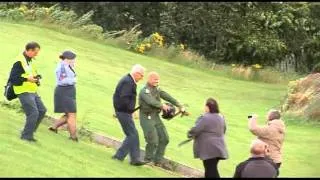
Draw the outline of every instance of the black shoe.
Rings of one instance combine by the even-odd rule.
[[[50,127],[47,129],[55,133],[59,133],[57,131],[59,130],[52,128],[54,127]]]
[[[33,138],[29,139],[25,138],[20,138],[23,140],[30,142],[37,142],[37,140]]]
[[[118,158],[114,155],[113,154],[112,159],[120,161],[124,161]]]
[[[148,162],[141,161],[138,161],[134,162],[130,162],[131,165],[136,166],[141,166],[146,164]]]
[[[69,137],[69,139],[73,141],[78,142],[78,138],[76,136],[75,138]]]

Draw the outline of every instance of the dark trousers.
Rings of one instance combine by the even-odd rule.
[[[213,158],[211,159],[203,160],[203,164],[205,169],[205,178],[220,178],[220,176],[218,170],[218,163],[220,159],[218,158]]]
[[[282,163],[276,163],[277,169],[277,175],[278,177],[280,173],[280,169],[279,171],[281,164]]]
[[[21,104],[26,116],[26,122],[23,130],[21,134],[21,138],[26,139],[34,139],[33,135],[36,130],[44,117],[45,114],[47,110],[40,98],[36,93],[23,93],[19,95],[18,94],[19,101],[20,99]]]
[[[120,112],[116,112],[116,115],[121,125],[123,131],[126,136],[126,137],[121,146],[117,151],[115,155],[115,157],[121,160],[125,159],[125,158],[129,152],[131,162],[134,162],[139,161],[140,155],[139,143],[139,139],[138,132],[136,128],[131,114]]]

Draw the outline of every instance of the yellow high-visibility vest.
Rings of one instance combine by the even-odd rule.
[[[13,88],[16,95],[21,94],[26,92],[31,93],[36,93],[38,88],[37,84],[32,82],[26,81],[25,80],[21,86],[15,86],[14,84]],[[26,59],[23,55],[21,56],[19,61],[20,61],[25,72],[25,73],[20,76],[26,78],[31,75],[36,76],[37,74],[35,66],[32,63],[32,61],[29,62],[29,66]]]

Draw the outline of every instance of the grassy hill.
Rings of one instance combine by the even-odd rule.
[[[130,166],[128,162],[120,162],[110,159],[114,152],[113,149],[105,147],[84,141],[80,141],[79,143],[73,143],[67,139],[67,134],[63,133],[56,135],[52,133],[48,133],[46,126],[41,125],[35,136],[39,141],[36,143],[32,143],[21,141],[18,137],[23,124],[22,114],[18,114],[14,111],[1,107],[0,112],[1,116],[0,127],[1,125],[0,136],[0,140],[1,144],[0,149],[0,164],[1,168],[0,175],[2,177],[173,177],[175,176],[159,169],[154,169],[148,166],[142,167],[136,167]]]
[[[55,86],[55,69],[59,55],[63,50],[68,49],[75,51],[78,55],[76,68],[78,79],[77,91],[78,113],[78,126],[82,125],[93,131],[123,139],[123,133],[117,120],[113,119],[112,94],[119,79],[128,72],[133,64],[139,63],[147,68],[147,73],[151,71],[158,71],[161,77],[160,85],[177,99],[189,105],[188,110],[193,114],[185,118],[176,118],[171,121],[164,121],[171,139],[166,152],[166,157],[202,170],[202,162],[193,158],[191,143],[178,149],[177,144],[186,138],[186,133],[194,124],[195,120],[202,112],[205,99],[212,96],[218,100],[222,112],[225,116],[227,121],[227,133],[226,138],[230,159],[221,162],[219,166],[222,177],[231,177],[237,164],[249,157],[249,144],[254,137],[250,134],[247,128],[247,115],[251,113],[259,114],[259,123],[263,124],[265,120],[265,114],[270,108],[277,107],[285,95],[287,90],[285,85],[278,85],[236,80],[221,75],[217,72],[205,72],[170,63],[170,62],[137,54],[110,46],[59,33],[51,30],[34,26],[0,22],[0,46],[2,53],[0,53],[0,84],[5,84],[8,74],[16,56],[23,51],[24,45],[31,40],[39,42],[42,48],[37,60],[37,66],[43,77],[42,83],[39,93],[48,109],[49,114],[58,117],[59,115],[53,113],[53,94]],[[320,162],[314,161],[320,154],[320,139],[317,135],[319,131],[316,126],[287,123],[287,133],[284,148],[284,161],[281,167],[281,177],[312,177],[319,176]],[[52,144],[52,142],[63,143],[63,138],[59,139],[55,136],[44,132],[42,139],[42,134],[37,136],[41,143]],[[144,138],[138,120],[135,121],[140,135],[141,147],[145,146]],[[21,117],[17,117],[18,124],[10,128],[17,131],[24,122]],[[138,90],[145,84],[146,79],[138,85]],[[16,139],[17,133],[10,138]],[[73,144],[65,143],[72,148]],[[20,144],[17,139],[14,144]],[[14,173],[4,175],[13,176]],[[82,170],[81,175],[86,173]],[[47,150],[43,149],[42,154]],[[104,153],[107,159],[109,157]]]

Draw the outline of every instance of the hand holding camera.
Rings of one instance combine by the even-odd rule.
[[[36,86],[40,86],[40,79],[42,79],[42,76],[40,75],[36,75],[35,77],[37,80],[36,84],[38,85]]]
[[[249,115],[248,117],[249,121],[251,119],[257,119],[257,115],[255,114],[251,114],[253,115]]]
[[[40,86],[40,79],[43,77],[41,75],[37,75],[35,76],[29,76],[28,79],[29,82],[32,82],[37,84],[37,86]]]
[[[34,83],[35,83],[39,80],[34,77],[35,76],[30,75],[32,76],[27,77],[27,81]]]

